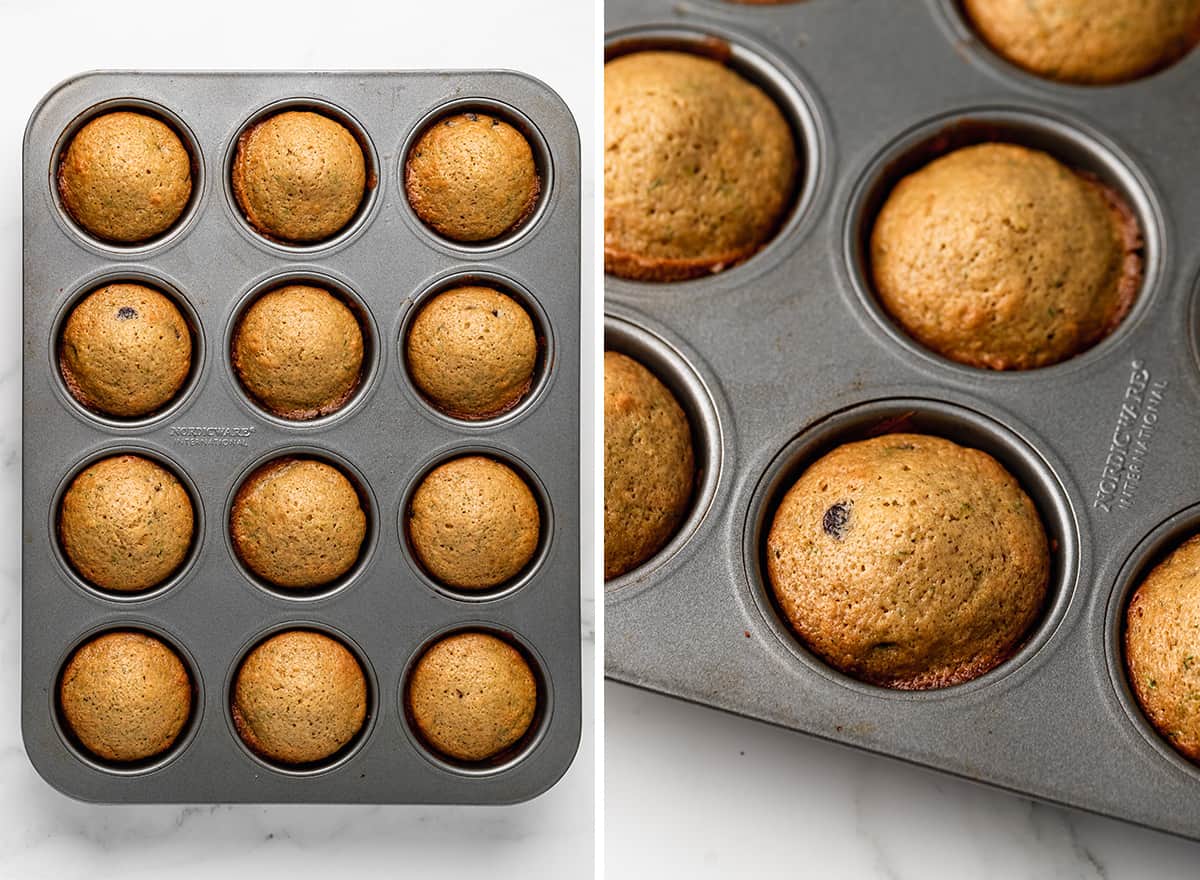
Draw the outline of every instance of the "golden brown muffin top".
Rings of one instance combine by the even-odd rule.
[[[423,306],[412,322],[406,340],[406,362],[414,384],[438,409],[458,419],[486,419],[500,414],[517,405],[530,389],[538,355],[538,342],[531,316],[513,299],[489,287],[469,285],[439,293]]]
[[[352,309],[330,292],[318,286],[295,284],[272,290],[254,301],[240,319],[233,338],[231,355],[234,369],[247,392],[270,412],[285,419],[306,420],[336,412],[345,405],[361,384],[364,353],[363,331]]]
[[[1138,702],[1152,725],[1173,747],[1193,761],[1200,762],[1200,598],[1200,539],[1198,535],[1187,540],[1156,566],[1137,588],[1126,611],[1124,646],[1129,682]]]
[[[124,592],[144,590],[159,585],[178,570],[191,546],[194,526],[194,511],[187,490],[171,472],[152,460],[136,455],[124,454],[102,459],[84,469],[73,481],[63,496],[59,519],[60,541],[69,560],[83,578],[102,589]]]
[[[366,717],[368,697],[366,677],[355,655],[338,640],[310,630],[289,630],[268,638],[249,653],[238,669],[230,709],[239,736],[258,756],[288,764],[305,764],[329,758],[347,745],[362,730]]]
[[[134,283],[113,283],[93,291],[73,308],[63,328],[59,348],[59,367],[69,392],[85,407],[110,416],[135,417],[151,414],[170,403],[182,386],[191,369],[192,339],[189,326],[172,300],[150,286]]]
[[[532,725],[538,702],[538,689],[534,674],[520,651],[501,639],[482,632],[463,632],[443,638],[428,649],[415,666],[407,690],[407,707],[418,731],[427,744],[441,754],[461,761],[476,762],[495,757],[519,742]]]
[[[957,149],[899,181],[876,218],[871,240],[872,271],[881,304],[917,341],[941,355],[964,364],[995,369],[1028,369],[1055,364],[1082,352],[1111,332],[1128,312],[1141,281],[1140,236],[1134,216],[1114,192],[1078,174],[1045,153],[1012,144],[988,143]]]
[[[287,242],[310,243],[327,239],[342,230],[354,216],[364,198],[368,181],[363,149],[352,132],[341,123],[311,111],[285,111],[273,115],[247,129],[239,139],[232,170],[232,184],[237,201],[250,224],[267,237]]]
[[[59,682],[59,703],[68,726],[85,749],[104,760],[122,762],[138,761],[163,753],[174,744],[190,715],[193,688],[186,668],[175,652],[160,640],[140,632],[114,631],[95,637],[78,648],[69,659]]]
[[[188,204],[192,192],[191,156],[172,127],[149,115],[126,111],[114,111],[93,118],[74,135],[63,154],[58,171],[58,186],[64,207],[80,226],[99,238],[122,243],[140,243],[164,232],[176,222]]]
[[[606,350],[604,358],[604,530],[605,580],[610,579],[635,568],[663,547],[674,534],[688,507],[696,474],[691,431],[686,415],[670,391],[645,366],[622,354]]]
[[[1152,73],[1184,56],[1200,39],[1200,0],[997,0],[964,0],[964,11],[973,26],[994,51],[1026,70],[1047,78],[1075,84],[1108,84],[1130,80]]]
[[[1044,606],[1050,568],[1049,544],[1035,506],[1014,478],[991,456],[938,437],[915,434],[890,434],[840,446],[811,465],[786,493],[773,518],[766,544],[767,574],[780,607],[801,639],[831,666],[868,683],[899,689],[940,688],[977,678],[1013,655]]]
[[[510,467],[486,456],[472,455],[457,458],[436,467],[425,477],[413,495],[408,516],[408,533],[416,557],[432,577],[451,587],[473,590],[495,587],[517,576],[535,555],[540,533],[540,515],[537,502],[527,483]]]
[[[647,51],[621,56],[605,64],[605,269],[613,275],[651,281],[672,281],[718,272],[748,258],[761,248],[778,229],[793,198],[800,163],[790,127],[772,98],[719,62],[682,52]]]
[[[284,457],[263,464],[248,477],[237,492],[230,516],[230,532],[237,555],[250,570],[275,586],[298,589],[316,588],[330,583],[349,571],[358,559],[366,533],[366,516],[354,485],[337,467],[315,459]]]
[[[467,112],[445,117],[427,128],[411,149],[405,165],[405,191],[414,211],[422,221],[447,238],[462,242],[479,242],[494,239],[521,226],[533,212],[541,188],[532,150],[524,135],[506,121],[485,113]]]

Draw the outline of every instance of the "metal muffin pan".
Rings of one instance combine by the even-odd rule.
[[[57,86],[31,114],[23,152],[24,255],[22,725],[26,750],[37,771],[53,786],[78,799],[106,802],[512,803],[534,797],[554,784],[574,758],[581,731],[579,498],[580,164],[578,133],[568,108],[549,87],[520,73],[493,71],[88,73]],[[74,473],[98,458],[125,451],[151,456],[181,476],[196,510],[196,540],[182,569],[166,583],[143,594],[118,595],[90,586],[71,569],[56,540],[58,501]],[[530,398],[501,417],[475,423],[448,419],[422,400],[405,373],[401,337],[417,300],[453,282],[476,280],[510,290],[529,310],[541,335],[542,357]],[[368,157],[370,190],[353,222],[330,241],[300,247],[269,241],[246,225],[233,199],[228,172],[238,134],[264,114],[293,107],[315,109],[351,125]],[[362,732],[338,754],[314,766],[288,767],[258,758],[236,737],[228,707],[232,680],[243,656],[267,635],[291,627],[332,633],[357,655],[369,682],[369,716]],[[544,534],[533,563],[512,583],[479,596],[456,594],[425,577],[407,545],[403,517],[413,487],[435,462],[477,451],[512,464],[529,481],[541,508]],[[236,488],[256,465],[288,453],[319,457],[339,465],[356,485],[368,513],[368,536],[358,565],[328,588],[293,595],[260,582],[237,561],[228,537],[229,510]],[[147,281],[177,299],[193,333],[195,366],[180,396],[162,412],[131,421],[98,416],[75,402],[58,373],[56,340],[71,305],[100,284],[118,280]],[[287,280],[316,280],[352,305],[365,332],[363,384],[343,410],[308,423],[287,422],[263,411],[236,383],[228,353],[236,317],[253,296]],[[497,113],[525,131],[536,155],[544,186],[535,215],[515,232],[487,245],[458,246],[428,231],[411,212],[401,183],[405,147],[425,123],[472,107]],[[89,237],[63,211],[54,182],[58,158],[71,134],[95,114],[122,107],[156,114],[178,130],[193,157],[194,194],[180,222],[152,242],[125,247]],[[172,750],[144,762],[118,766],[93,757],[73,740],[57,706],[56,683],[70,652],[89,637],[112,629],[141,629],[174,647],[193,675],[193,714]],[[540,704],[533,728],[511,751],[484,765],[459,765],[429,752],[412,729],[402,702],[407,672],[433,637],[468,629],[496,632],[522,650],[539,678]]]
[[[792,215],[758,255],[720,274],[675,284],[606,279],[606,346],[641,359],[673,389],[690,416],[701,465],[689,518],[666,548],[642,566],[606,584],[606,673],[622,681],[1053,802],[1200,839],[1200,768],[1180,757],[1145,721],[1127,686],[1120,642],[1125,601],[1148,566],[1200,527],[1200,468],[1195,467],[1200,418],[1200,252],[1190,231],[1200,227],[1197,91],[1200,51],[1148,79],[1111,87],[1064,86],[1018,71],[975,39],[952,0],[913,2],[815,0],[765,7],[706,0],[609,0],[608,56],[645,48],[676,48],[718,57],[772,93],[792,122],[807,169]],[[869,686],[831,669],[807,650],[781,618],[761,569],[762,531],[781,494],[805,465],[838,443],[900,428],[930,432],[989,451],[1015,473],[1036,503],[1054,545],[1053,574],[1044,615],[1013,658],[975,681],[942,690],[906,693]],[[952,146],[993,137],[1039,147],[1102,178],[1125,196],[1142,224],[1147,275],[1132,312],[1109,338],[1072,360],[1036,371],[997,374],[954,364],[924,349],[893,324],[874,299],[861,248],[880,201],[898,177]]]

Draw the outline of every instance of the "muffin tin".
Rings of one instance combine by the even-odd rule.
[[[769,92],[790,117],[806,167],[793,211],[773,241],[744,264],[699,280],[661,284],[606,278],[606,346],[640,359],[672,388],[691,418],[700,469],[690,511],[674,540],[642,566],[606,584],[606,672],[615,679],[1050,801],[1200,839],[1200,769],[1177,754],[1145,721],[1126,683],[1121,644],[1123,611],[1132,587],[1156,560],[1200,527],[1200,469],[1193,468],[1200,417],[1200,255],[1190,231],[1200,227],[1200,189],[1194,182],[1200,118],[1193,112],[1200,51],[1153,77],[1112,87],[1066,86],[1036,78],[999,59],[972,34],[954,0],[898,5],[881,0],[822,0],[753,7],[712,0],[609,0],[607,55],[649,48],[685,49],[720,58]],[[865,685],[824,665],[797,640],[777,610],[762,567],[763,537],[776,503],[805,465],[838,443],[896,429],[926,431],[990,452],[1018,477],[1038,507],[1054,547],[1050,594],[1041,619],[1015,657],[973,682],[941,690],[903,693]],[[1103,179],[1126,197],[1143,227],[1146,276],[1133,311],[1110,337],[1072,360],[1035,371],[999,374],[959,366],[928,352],[897,328],[879,306],[868,279],[863,247],[876,211],[896,179],[951,147],[998,138],[1037,147]]]
[[[23,157],[24,258],[22,724],[25,747],[37,771],[56,788],[78,799],[108,802],[513,803],[541,794],[564,773],[576,752],[581,726],[579,515],[580,158],[577,130],[568,108],[549,87],[517,72],[88,73],[57,86],[34,111],[26,132]],[[112,594],[88,586],[69,566],[57,542],[57,503],[73,475],[96,459],[127,450],[148,456],[180,475],[197,511],[196,540],[182,568],[165,583],[143,594]],[[533,391],[522,404],[498,418],[471,424],[435,413],[405,375],[401,335],[416,302],[456,280],[495,283],[526,306],[539,329],[543,353]],[[356,654],[367,676],[370,703],[365,728],[345,749],[317,765],[290,768],[257,758],[236,736],[228,707],[231,683],[241,658],[266,636],[292,627],[334,634]],[[194,334],[194,368],[180,395],[163,412],[126,421],[92,414],[72,399],[58,373],[56,343],[65,314],[82,295],[113,279],[147,281],[176,299]],[[233,375],[228,352],[234,321],[251,296],[287,280],[316,280],[353,305],[367,338],[363,382],[347,407],[311,422],[289,422],[267,414],[247,396]],[[433,465],[468,452],[481,452],[511,464],[528,479],[542,509],[543,537],[534,561],[513,583],[470,597],[441,587],[422,573],[406,543],[403,517],[412,488]],[[287,593],[259,582],[235,559],[226,528],[234,492],[254,467],[277,456],[310,455],[340,466],[356,485],[368,513],[368,534],[359,563],[333,585],[308,593]],[[348,124],[362,142],[369,167],[369,191],[350,225],[328,241],[300,247],[266,240],[245,223],[232,196],[228,168],[240,131],[271,111],[314,109]],[[426,230],[409,208],[400,177],[406,146],[420,129],[445,113],[472,107],[498,113],[528,135],[544,185],[536,213],[527,223],[497,241],[461,247]],[[130,247],[88,236],[63,210],[53,183],[57,160],[70,135],[95,114],[120,108],[152,113],[175,126],[193,156],[194,194],[179,223],[154,240]],[[105,764],[74,743],[57,707],[57,679],[72,650],[92,636],[113,629],[143,630],[166,640],[189,666],[195,691],[194,712],[174,747],[158,757],[132,765]],[[485,764],[461,765],[430,752],[412,730],[401,700],[409,668],[432,639],[465,628],[497,633],[524,652],[539,679],[540,709],[529,734],[510,751]]]

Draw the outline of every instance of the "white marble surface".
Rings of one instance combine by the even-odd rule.
[[[609,878],[674,876],[690,878],[773,877],[874,880],[1150,880],[1200,878],[1200,845],[1107,819],[1051,807],[762,724],[609,682],[604,687],[606,724],[606,865]],[[669,875],[652,870],[669,864]]]
[[[20,348],[20,146],[26,118],[41,95],[69,74],[92,68],[348,68],[519,67],[551,83],[573,107],[590,156],[592,124],[594,12],[590,3],[540,1],[515,4],[479,0],[423,3],[292,0],[286,4],[219,0],[71,3],[49,0],[0,0],[0,278],[0,410],[5,416],[0,442],[0,685],[0,879],[9,880],[96,878],[339,877],[373,878],[397,876],[567,878],[591,876],[594,744],[587,732],[573,768],[556,788],[529,804],[511,808],[101,807],[78,804],[56,793],[38,778],[24,756],[18,725],[19,616]],[[582,623],[587,707],[591,704],[593,609],[589,594]],[[593,177],[587,164],[584,182],[585,242],[591,230]],[[589,394],[583,407],[589,418],[595,407]],[[584,424],[584,437],[595,436],[594,423]],[[591,278],[590,254],[585,257],[585,278]]]

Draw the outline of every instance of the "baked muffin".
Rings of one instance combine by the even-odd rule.
[[[114,283],[93,291],[73,308],[64,325],[59,345],[59,368],[69,392],[87,408],[110,416],[133,417],[148,415],[166,406],[177,394],[191,370],[192,340],[189,326],[172,300],[151,287],[135,283]]]
[[[1126,81],[1150,74],[1184,56],[1200,39],[1200,0],[1040,0],[1036,4],[1021,0],[964,0],[963,8],[972,25],[993,50],[1011,62],[1037,75],[1064,82],[1082,84],[1105,84]]]
[[[191,714],[192,684],[186,668],[174,651],[158,639],[140,632],[116,631],[99,635],[79,647],[70,658],[59,680],[58,701],[68,728],[88,751],[102,759],[117,762],[139,761],[163,753],[175,743]]]
[[[320,761],[337,753],[359,733],[365,723],[368,698],[366,677],[355,655],[335,638],[309,630],[289,630],[270,637],[254,648],[244,659],[237,672],[230,708],[237,733],[250,749],[266,759],[293,765]]]
[[[514,408],[530,389],[538,354],[538,342],[532,320],[524,308],[511,298],[491,288],[473,285],[455,288],[436,295],[422,307],[409,328],[406,344],[406,361],[413,383],[437,408],[451,416],[464,419],[485,419]]]
[[[99,460],[77,475],[62,497],[59,521],[60,541],[67,558],[82,577],[99,588],[121,592],[133,592],[153,588],[174,574],[183,562],[193,541],[194,513],[189,493],[171,472],[154,461],[137,455],[125,454]]]
[[[363,331],[353,311],[341,300],[322,287],[297,284],[273,290],[256,299],[242,315],[233,336],[231,356],[234,369],[246,392],[268,411],[287,420],[307,420],[332,413],[344,406],[361,384],[364,353]]]
[[[58,167],[58,186],[64,208],[81,227],[99,238],[121,243],[144,242],[166,231],[179,219],[190,199],[192,188],[191,156],[174,130],[153,116],[127,111],[113,111],[93,118],[71,138]]]
[[[673,281],[719,272],[752,256],[776,233],[793,199],[799,168],[796,145],[788,123],[774,101],[758,88],[721,63],[686,52],[647,51],[621,56],[604,65],[605,105],[605,269],[613,275],[648,281]]]
[[[442,235],[458,242],[478,242],[493,239],[518,228],[533,212],[541,188],[531,146],[523,134],[507,122],[485,113],[467,112],[449,116],[428,127],[412,147],[405,163],[405,183],[408,200],[419,219]]]
[[[239,139],[232,167],[232,186],[238,204],[251,225],[266,237],[287,242],[307,243],[325,240],[342,230],[354,216],[364,198],[367,184],[366,163],[361,145],[347,127],[325,116],[309,111],[282,111],[248,128]]]
[[[695,469],[691,429],[686,415],[670,391],[644,366],[621,353],[606,351],[604,358],[604,564],[606,581],[633,569],[662,548],[675,532],[687,510],[692,492]]]
[[[972,366],[1004,370],[1041,368],[1070,358],[1107,336],[1128,313],[1142,279],[1140,232],[1132,212],[1114,191],[1072,170],[1045,153],[1012,144],[986,143],[955,150],[899,181],[876,218],[870,245],[875,287],[883,307],[917,341],[946,358]]]
[[[1129,683],[1137,700],[1152,726],[1179,751],[1193,761],[1200,762],[1200,648],[1200,535],[1186,541],[1150,572],[1136,590],[1126,611],[1124,642]]]
[[[230,532],[236,554],[252,572],[275,586],[296,589],[323,587],[345,574],[357,562],[366,534],[366,516],[354,485],[338,468],[316,459],[288,457],[277,458],[256,469],[238,489],[231,511]]]
[[[425,743],[444,756],[466,762],[480,762],[499,755],[519,742],[531,726],[538,705],[538,688],[533,672],[521,652],[500,638],[480,632],[463,632],[443,638],[427,650],[417,663],[410,677],[406,696],[409,715]]]
[[[775,596],[792,627],[809,648],[836,669],[869,683],[896,689],[931,689],[962,683],[987,672],[1014,654],[1042,609],[1047,592],[1050,563],[1048,542],[1035,506],[1016,481],[991,455],[937,437],[913,434],[890,434],[838,447],[811,465],[785,494],[773,518],[766,544],[767,573]]]
[[[527,483],[508,466],[485,456],[471,455],[451,460],[435,468],[425,477],[413,495],[408,514],[408,536],[417,559],[432,577],[451,587],[469,590],[489,589],[512,579],[530,562],[537,548],[540,532],[540,515],[537,502]]]

